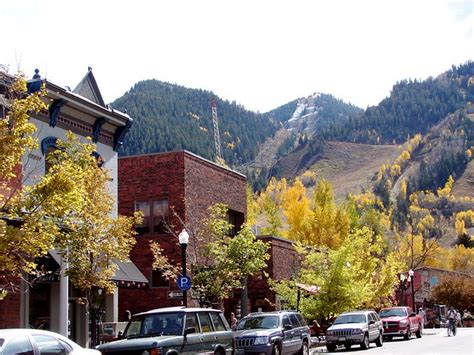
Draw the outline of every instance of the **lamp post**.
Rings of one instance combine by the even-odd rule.
[[[415,296],[414,291],[414,272],[411,268],[409,271],[410,282],[411,284],[412,302],[413,310],[416,314]]]
[[[186,271],[186,251],[189,239],[189,235],[187,231],[183,229],[178,236],[180,245],[181,245],[182,266],[182,273],[183,277],[187,276]],[[184,307],[187,307],[187,290],[183,290],[183,303]]]

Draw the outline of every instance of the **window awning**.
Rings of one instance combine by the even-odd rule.
[[[321,290],[320,286],[303,284],[299,283],[296,283],[296,286],[301,289],[306,291],[311,294],[319,294],[320,288]]]
[[[147,286],[148,280],[141,272],[133,262],[129,260],[127,261],[121,261],[113,260],[117,266],[116,274],[111,278],[118,287],[138,288],[142,288]],[[49,253],[58,265],[61,265],[61,256],[58,250],[50,250]]]

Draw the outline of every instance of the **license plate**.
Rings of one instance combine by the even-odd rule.
[[[344,337],[339,337],[338,340],[339,341],[343,342],[344,341],[347,339]]]
[[[242,349],[236,349],[235,353],[236,355],[245,354],[245,351]]]

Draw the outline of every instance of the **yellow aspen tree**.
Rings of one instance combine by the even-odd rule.
[[[282,204],[283,213],[286,219],[289,228],[285,231],[284,235],[289,239],[306,243],[309,242],[309,234],[307,220],[310,214],[310,200],[306,195],[306,190],[302,182],[297,179],[294,184],[283,193]]]

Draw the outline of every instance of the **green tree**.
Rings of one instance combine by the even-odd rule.
[[[278,282],[272,282],[272,287],[281,297],[289,302],[290,307],[296,307],[297,297],[296,283],[319,286],[318,294],[301,298],[299,308],[307,318],[331,318],[348,309],[379,306],[386,302],[397,282],[397,275],[402,266],[393,254],[384,252],[385,248],[381,236],[374,238],[372,233],[369,229],[364,227],[351,233],[339,249],[333,250],[326,247],[318,249],[299,247],[298,251],[302,258],[302,265],[296,280],[285,280]]]

